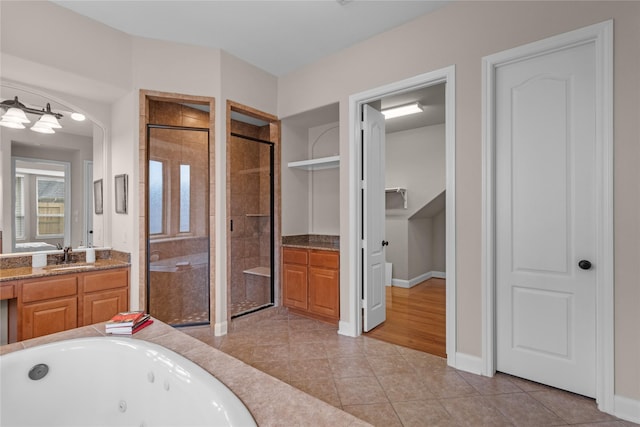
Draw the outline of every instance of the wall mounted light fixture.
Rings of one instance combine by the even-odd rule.
[[[31,122],[26,113],[40,116],[40,118],[30,129],[36,132],[50,134],[55,133],[54,129],[58,129],[62,127],[57,121],[64,116],[60,113],[52,112],[49,102],[46,104],[46,108],[39,109],[28,107],[19,102],[17,95],[13,100],[7,100],[0,102],[0,108],[6,110],[0,121],[0,126],[16,129],[24,129],[26,124]]]
[[[408,115],[423,112],[423,107],[418,101],[413,103],[394,107],[387,109],[381,111],[385,117],[385,119],[389,119]]]

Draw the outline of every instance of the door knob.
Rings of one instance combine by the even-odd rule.
[[[592,264],[590,261],[586,260],[580,260],[578,263],[579,268],[584,269],[582,270],[587,270],[591,269],[592,265]]]
[[[389,244],[389,242],[385,240],[382,241],[382,246],[385,247],[383,246],[388,246]]]

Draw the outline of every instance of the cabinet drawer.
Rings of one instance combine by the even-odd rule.
[[[310,253],[309,265],[315,267],[320,267],[334,269],[339,269],[339,253],[331,251],[321,251],[311,250]]]
[[[283,262],[287,264],[298,264],[307,265],[308,261],[308,252],[306,249],[302,249],[284,248],[283,251]]]
[[[23,283],[21,292],[22,298],[22,302],[26,303],[69,296],[76,296],[77,292],[77,275],[72,275],[59,278],[42,280],[28,281]]]
[[[4,283],[6,284],[0,284],[0,300],[10,299],[15,298],[16,295],[15,290],[15,284],[11,283],[12,284],[8,284]]]
[[[125,287],[128,285],[128,273],[127,269],[119,269],[117,270],[109,270],[98,272],[85,274],[83,278],[83,290],[85,293]]]

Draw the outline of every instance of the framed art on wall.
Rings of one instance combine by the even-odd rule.
[[[93,185],[94,185],[93,191],[94,195],[94,208],[95,214],[103,214],[103,183],[102,178],[98,180],[94,181]]]
[[[115,207],[116,213],[127,214],[127,207],[128,175],[126,174],[115,175]]]

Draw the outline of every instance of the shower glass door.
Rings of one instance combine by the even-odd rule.
[[[148,312],[161,321],[176,326],[208,323],[210,318],[209,253],[209,137],[208,129],[148,125],[147,228],[148,234],[147,261],[147,294]]]
[[[230,302],[229,311],[232,318],[259,310],[273,305],[273,269],[274,225],[273,221],[274,205],[273,201],[274,191],[273,171],[274,161],[274,146],[271,142],[232,133],[228,148],[230,156],[229,190],[230,202],[230,226],[229,230],[230,246],[229,268],[230,276]]]

